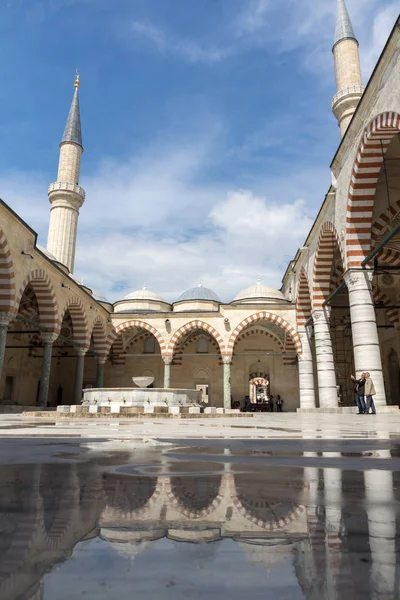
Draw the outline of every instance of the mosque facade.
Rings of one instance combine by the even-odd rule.
[[[340,129],[341,141],[332,162],[328,191],[309,234],[284,274],[281,291],[259,282],[239,292],[231,302],[223,303],[214,291],[200,285],[186,291],[172,305],[148,288],[136,291],[113,304],[75,277],[74,266],[79,210],[84,210],[85,192],[79,183],[83,147],[79,106],[79,76],[61,144],[57,181],[49,186],[48,195],[51,207],[47,249],[38,246],[36,233],[2,201],[0,205],[0,400],[3,405],[52,407],[61,404],[80,404],[84,387],[130,387],[132,376],[153,375],[155,387],[201,389],[205,406],[229,408],[249,395],[254,402],[259,394],[281,394],[285,410],[335,410],[355,403],[350,374],[370,371],[376,388],[375,404],[382,410],[388,405],[398,405],[400,396],[400,172],[400,18],[396,23],[366,88],[362,84],[358,44],[344,0],[338,0],[337,20],[333,50],[337,89],[331,105]]]

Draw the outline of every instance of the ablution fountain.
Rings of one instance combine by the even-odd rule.
[[[154,381],[154,377],[143,377],[132,377],[133,383],[138,387],[130,388],[92,388],[84,389],[81,407],[89,407],[89,412],[134,413],[170,413],[174,414],[187,413],[201,413],[201,391],[190,389],[160,388],[148,388]],[[81,412],[75,408],[71,407],[71,412]],[[104,411],[105,407],[109,407],[110,411]]]

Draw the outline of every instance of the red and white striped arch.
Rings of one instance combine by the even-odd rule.
[[[339,238],[336,230],[333,224],[327,221],[322,225],[319,237],[317,249],[315,257],[313,275],[313,294],[312,298],[313,304],[313,308],[320,308],[325,300],[328,298],[331,290],[331,280],[335,253],[338,248],[343,261],[343,255]]]
[[[304,326],[311,316],[312,307],[310,289],[308,279],[306,272],[302,269],[299,279],[297,291],[296,303],[297,323],[298,327]]]
[[[58,331],[60,331],[63,319],[67,309],[71,316],[73,332],[72,333],[73,341],[79,346],[85,348],[89,348],[90,344],[90,338],[87,317],[82,300],[77,296],[73,296],[68,299],[61,312],[58,327]]]
[[[19,305],[27,286],[30,284],[35,293],[39,309],[39,321],[44,330],[51,333],[59,333],[58,312],[57,302],[53,286],[47,273],[42,269],[37,269],[28,274],[24,280],[19,290],[15,303],[15,308],[18,312]]]
[[[91,335],[93,336],[93,344],[95,353],[100,357],[106,357],[108,353],[107,342],[106,328],[104,320],[98,315],[94,321],[92,327]]]
[[[108,335],[107,342],[107,349],[111,348],[111,347],[116,341],[119,336],[124,330],[129,329],[141,328],[151,333],[156,339],[160,347],[161,355],[164,356],[166,355],[166,345],[165,341],[163,337],[154,327],[147,323],[143,321],[139,320],[131,320],[120,324]]]
[[[15,299],[15,274],[14,267],[7,239],[3,231],[0,228],[0,311],[15,313],[16,312]]]
[[[400,115],[395,112],[385,112],[374,119],[366,128],[357,155],[353,169],[348,198],[346,225],[346,248],[347,268],[358,267],[371,250],[371,240],[373,211],[377,184],[383,161],[383,154],[387,149],[392,139],[400,130]]]
[[[190,332],[194,330],[201,330],[207,333],[213,337],[218,344],[221,354],[226,354],[225,345],[222,337],[215,328],[208,324],[200,320],[195,320],[188,323],[179,328],[173,335],[169,343],[167,353],[169,356],[173,356],[176,351],[178,343],[182,338]]]
[[[263,311],[252,315],[243,320],[235,329],[232,333],[228,343],[228,353],[229,355],[233,354],[234,347],[239,335],[244,329],[253,323],[261,321],[267,321],[276,324],[288,333],[291,337],[294,343],[296,353],[301,355],[302,351],[302,347],[300,339],[294,328],[285,320],[281,317],[275,314]]]

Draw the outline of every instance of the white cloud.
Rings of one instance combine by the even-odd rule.
[[[159,51],[164,54],[173,54],[178,55],[191,63],[197,63],[201,62],[210,63],[217,63],[232,55],[232,49],[227,47],[208,47],[192,39],[182,38],[168,33],[150,22],[134,21],[131,25],[132,32],[137,35],[147,39],[154,44]]]

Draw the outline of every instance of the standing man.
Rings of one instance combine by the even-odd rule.
[[[364,397],[365,393],[366,373],[363,372],[360,379],[357,380],[352,374],[351,378],[355,383],[355,393],[357,397],[357,403],[359,411],[358,415],[359,414],[365,414],[367,413],[365,401]]]
[[[369,371],[365,374],[366,376],[365,386],[366,404],[366,413],[369,414],[370,407],[372,411],[372,414],[376,414],[376,410],[374,404],[373,397],[376,393],[373,381],[370,376],[370,375]]]

